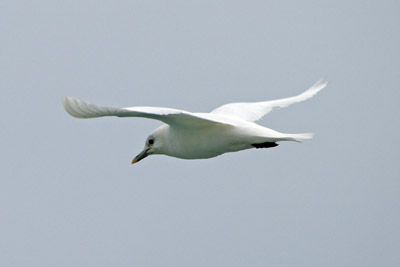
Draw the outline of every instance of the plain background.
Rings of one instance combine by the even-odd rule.
[[[400,3],[395,1],[104,1],[2,0],[0,4],[0,132],[1,136],[0,171],[0,266],[400,266],[400,186],[399,163]],[[315,139],[302,144],[286,142],[273,149],[251,150],[223,155],[214,159],[190,161],[154,155],[133,166],[129,162],[143,147],[146,136],[161,123],[153,120],[105,118],[88,120],[73,119],[63,109],[60,98],[65,95],[75,96],[95,103],[116,106],[158,106],[206,112],[228,102],[269,100],[292,96],[304,91],[324,75],[331,81],[328,87],[312,99],[272,113],[259,123],[282,132],[316,132]]]

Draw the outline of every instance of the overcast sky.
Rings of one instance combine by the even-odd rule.
[[[400,53],[400,5],[397,1],[104,1],[2,0],[0,4],[0,125],[1,129],[0,178],[0,266],[400,266],[400,169],[399,165]],[[327,88],[310,100],[272,113],[260,121],[262,125],[284,132],[315,132],[316,138],[302,144],[287,142],[276,148],[243,151],[205,160],[184,160],[162,156],[151,156],[133,166],[129,163],[143,147],[146,137],[161,122],[135,118],[106,118],[83,120],[73,118],[64,111],[60,100],[63,95],[75,96],[94,103],[116,106],[158,106],[206,112],[228,102],[269,100],[297,95],[323,76],[332,81]]]

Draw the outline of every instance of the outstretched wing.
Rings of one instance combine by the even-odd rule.
[[[78,118],[92,118],[108,116],[125,117],[140,117],[158,120],[170,125],[180,127],[186,127],[188,126],[193,127],[200,126],[198,127],[214,125],[229,125],[229,123],[215,119],[211,119],[200,114],[194,114],[186,111],[168,108],[152,107],[134,107],[122,108],[101,106],[93,104],[75,98],[63,96],[62,100],[65,110],[72,116]]]
[[[319,80],[319,81],[306,91],[296,96],[282,99],[269,101],[249,103],[232,103],[224,105],[216,109],[211,112],[213,114],[218,114],[222,115],[231,116],[245,120],[250,121],[256,121],[262,118],[263,116],[276,109],[286,107],[292,104],[306,100],[312,97],[322,89],[327,86],[328,82],[323,79]]]

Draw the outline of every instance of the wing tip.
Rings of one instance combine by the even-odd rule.
[[[71,102],[73,98],[72,97],[64,96],[62,98],[62,103],[66,112],[70,115],[74,117],[78,117],[77,114],[74,113],[73,110],[71,106]]]
[[[86,118],[85,114],[79,109],[79,104],[80,106],[83,102],[73,97],[66,96],[62,96],[62,101],[64,108],[68,114],[76,118]]]
[[[302,100],[305,100],[312,97],[323,89],[328,85],[330,81],[326,79],[324,77],[319,80],[307,90],[301,94],[299,94],[305,96],[305,99]]]
[[[331,82],[324,77],[326,76],[324,76],[313,85],[312,88],[318,88],[318,91],[321,90],[327,86],[327,85]]]

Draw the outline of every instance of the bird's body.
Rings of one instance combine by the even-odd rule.
[[[254,148],[256,144],[267,143],[273,143],[279,141],[300,141],[292,135],[281,133],[254,123],[241,120],[237,120],[220,116],[219,119],[223,119],[230,122],[233,125],[215,125],[207,127],[183,129],[179,127],[172,127],[168,125],[163,125],[156,130],[160,135],[163,140],[165,150],[163,154],[184,159],[202,159],[215,157],[224,153],[230,152],[234,152],[247,149]],[[309,136],[303,136],[306,138]]]
[[[253,148],[264,148],[277,146],[276,142],[283,141],[299,141],[312,138],[313,134],[285,134],[259,125],[254,122],[275,108],[285,107],[291,104],[305,100],[311,97],[327,85],[327,82],[320,81],[307,91],[297,96],[279,100],[251,103],[233,103],[222,106],[209,113],[194,113],[178,110],[165,108],[143,107],[121,108],[105,107],[87,103],[80,100],[68,97],[63,98],[64,107],[72,116],[83,118],[89,118],[105,116],[132,117],[142,117],[160,120],[165,123],[150,134],[146,142],[145,149],[131,162],[134,163],[151,154],[161,154],[184,159],[202,159],[215,157],[224,153],[238,151]]]

